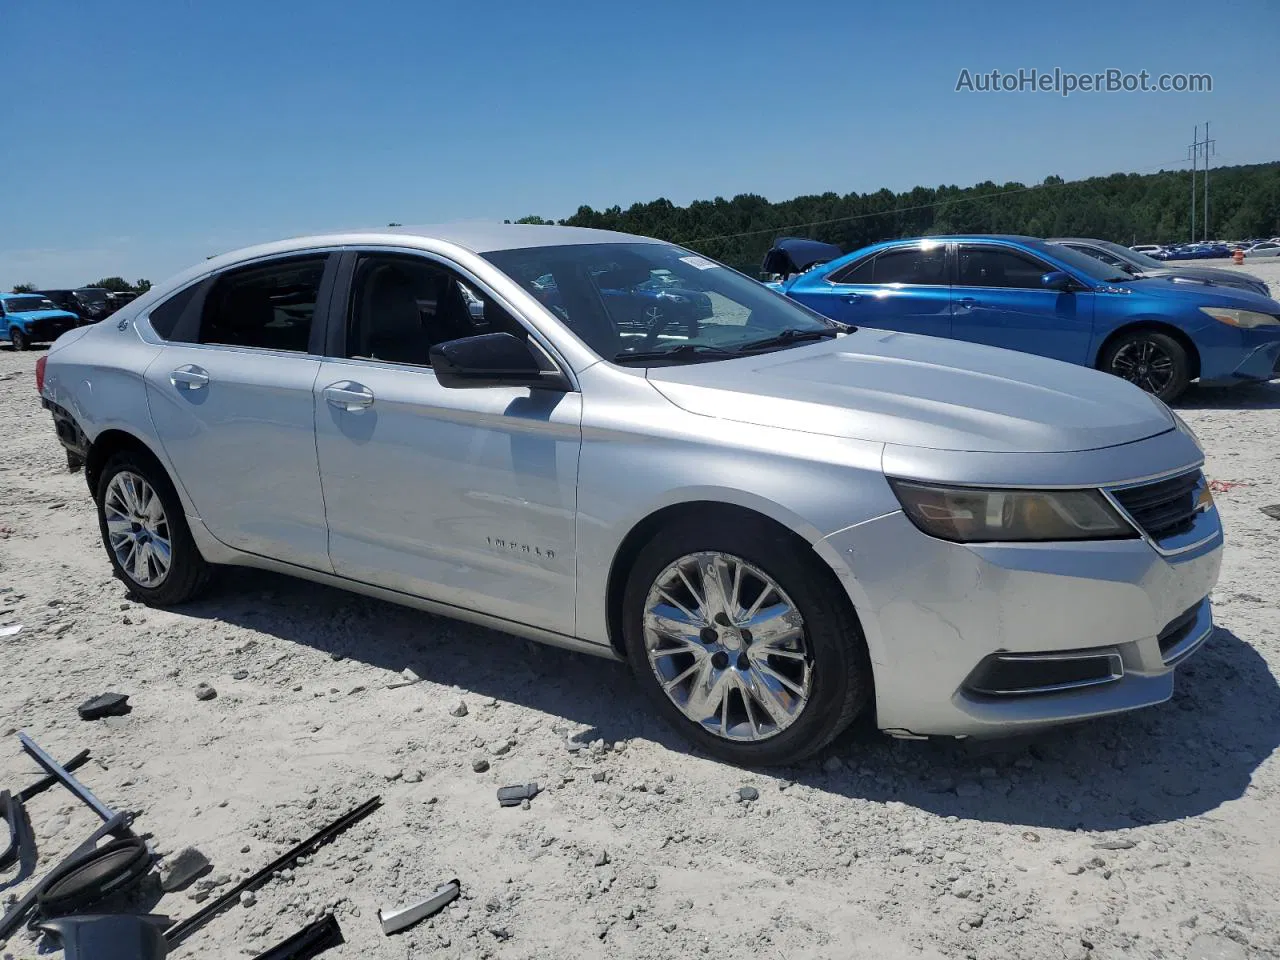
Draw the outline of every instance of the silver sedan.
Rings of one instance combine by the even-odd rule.
[[[1209,595],[1218,575],[1223,538],[1196,438],[1163,404],[1122,380],[1065,363],[949,340],[839,326],[696,252],[641,237],[555,226],[468,226],[310,237],[261,246],[207,261],[127,305],[107,322],[64,334],[38,366],[39,389],[73,469],[84,468],[110,563],[135,596],[154,605],[180,604],[197,594],[219,564],[275,570],[628,663],[661,712],[706,752],[744,765],[790,762],[820,749],[862,712],[896,737],[1000,735],[1157,704],[1171,696],[1175,669],[1213,633]]]

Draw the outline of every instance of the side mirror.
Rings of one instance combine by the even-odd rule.
[[[1070,275],[1063,271],[1051,271],[1042,275],[1041,282],[1045,288],[1066,292],[1073,292],[1078,286],[1076,282]]]
[[[501,332],[467,337],[434,345],[430,351],[431,365],[439,383],[447,388],[473,388],[509,386],[566,391],[571,387],[559,371],[545,370],[530,344],[509,333]]]

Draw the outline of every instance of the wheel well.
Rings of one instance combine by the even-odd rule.
[[[713,521],[764,524],[812,551],[811,545],[802,537],[786,526],[765,515],[744,507],[715,501],[698,501],[678,504],[663,508],[644,518],[629,531],[616,552],[609,573],[606,590],[607,627],[610,644],[619,655],[625,658],[622,622],[622,607],[628,576],[639,553],[663,527],[678,524],[697,525]],[[828,573],[830,582],[856,619],[857,613],[835,574],[819,557],[819,566]]]
[[[1190,367],[1189,374],[1190,379],[1197,379],[1200,374],[1200,357],[1194,342],[1181,330],[1176,327],[1156,321],[1143,321],[1128,325],[1112,332],[1100,346],[1095,359],[1095,365],[1101,368],[1102,359],[1111,345],[1123,336],[1141,331],[1148,331],[1160,333],[1169,336],[1180,344],[1187,353]]]
[[[117,453],[126,450],[134,451],[150,459],[163,469],[158,458],[145,443],[133,435],[121,430],[107,430],[100,434],[92,443],[85,458],[85,476],[91,495],[96,497],[98,480],[103,468],[110,458]]]

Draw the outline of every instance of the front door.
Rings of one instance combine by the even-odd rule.
[[[1030,353],[1080,364],[1087,363],[1093,325],[1094,293],[1083,290],[1068,292],[1045,288],[1040,280],[1044,274],[1059,269],[1022,251],[993,244],[960,243],[957,250],[956,277],[951,290],[954,338]]]
[[[792,293],[797,300],[833,319],[855,325],[942,337],[951,335],[951,299],[946,267],[946,244],[916,242],[887,248],[871,256],[832,273],[825,284],[810,286]]]
[[[145,372],[147,396],[157,435],[201,521],[216,538],[237,549],[328,572],[327,533],[315,446],[313,388],[322,363],[319,356],[309,354],[313,323],[328,257],[321,253],[233,269],[201,285],[184,311],[190,322],[182,322]]]
[[[581,395],[514,387],[442,388],[428,363],[432,344],[483,332],[528,333],[488,292],[447,265],[420,255],[368,252],[354,259],[343,347],[323,363],[315,390],[316,439],[330,534],[329,549],[335,572],[353,579],[566,634],[574,632],[576,485],[581,432]]]

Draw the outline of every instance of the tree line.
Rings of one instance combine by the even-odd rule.
[[[152,285],[151,281],[144,279],[139,279],[132,284],[118,276],[103,278],[95,282],[83,284],[82,288],[101,288],[113,293],[133,293],[140,295],[148,291]],[[34,283],[23,283],[14,285],[12,293],[30,293],[35,292],[39,289]],[[51,286],[44,289],[53,289]]]
[[[1184,242],[1192,239],[1190,217],[1191,172],[1162,171],[1151,174],[1117,174],[1068,182],[1054,175],[1037,184],[983,182],[972,186],[916,187],[910,191],[808,195],[774,203],[753,193],[677,206],[666,198],[598,211],[583,205],[572,216],[556,222],[532,215],[516,221],[602,228],[657,237],[689,247],[753,275],[776,237],[801,236],[839,245],[847,252],[877,241],[901,237],[961,233],[1009,233],[1043,237],[1078,236],[1112,240],[1123,244]],[[1242,239],[1280,236],[1280,162],[1217,168],[1211,171],[1209,239]],[[1196,240],[1203,230],[1202,185],[1197,180]]]

